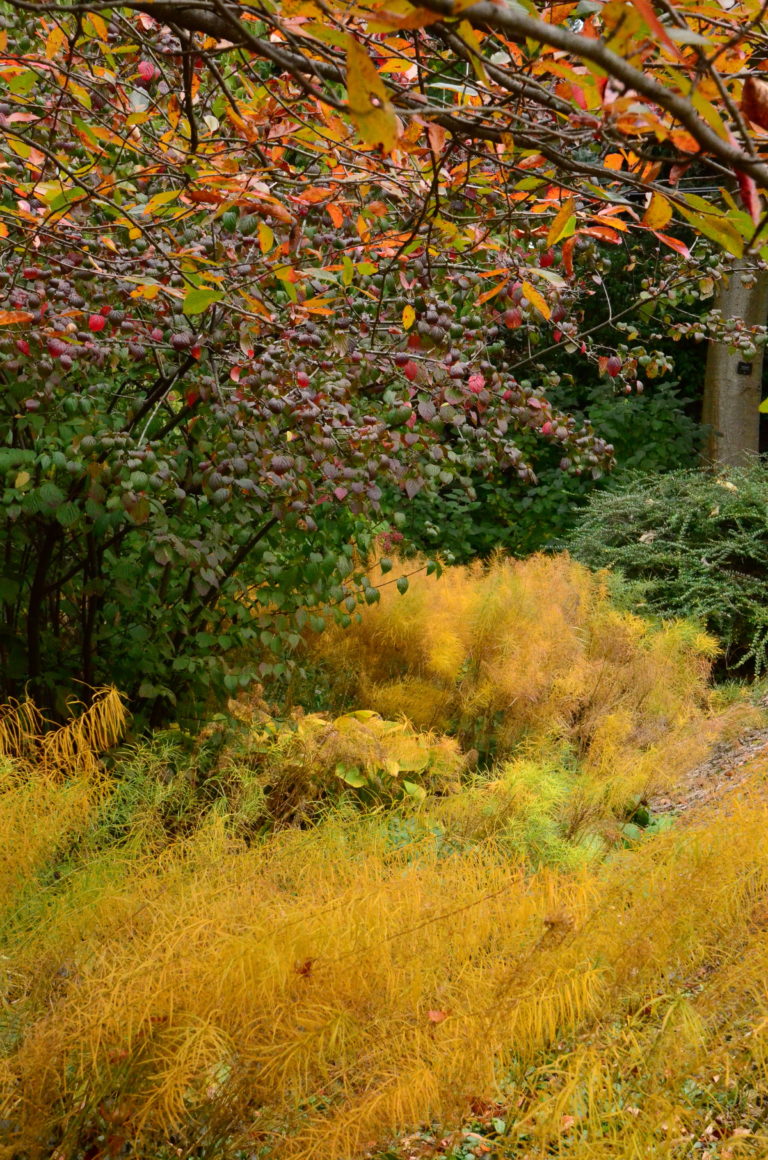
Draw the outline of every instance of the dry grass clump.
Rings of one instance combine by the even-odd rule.
[[[227,819],[210,815],[191,833],[147,854],[125,841],[106,853],[93,841],[105,806],[95,800],[81,812],[81,846],[69,850],[66,874],[40,878],[35,898],[14,878],[3,879],[3,976],[0,1021],[0,1155],[74,1156],[130,1142],[139,1155],[185,1154],[229,1158],[240,1148],[289,1159],[358,1154],[402,1129],[422,1123],[456,1124],[479,1099],[506,1100],[510,1153],[591,1157],[683,1156],[714,1115],[703,1095],[719,1073],[723,1091],[741,1100],[738,1124],[761,1136],[755,1093],[767,1082],[768,996],[763,985],[768,967],[768,853],[762,765],[756,764],[745,796],[678,833],[674,829],[568,873],[512,858],[493,834],[461,848],[436,841],[437,815],[422,812],[407,841],[392,841],[397,815],[331,816],[311,830],[283,830],[251,848],[235,838]],[[39,790],[41,817],[44,797],[61,788],[46,780]]]

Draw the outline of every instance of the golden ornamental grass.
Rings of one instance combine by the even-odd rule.
[[[498,563],[496,575],[462,573],[446,596],[414,594],[437,627],[392,639],[429,685],[428,642],[440,639],[440,689],[457,704],[480,705],[506,670],[505,699],[490,702],[517,750],[486,777],[475,777],[457,792],[366,814],[342,805],[309,829],[284,828],[256,841],[241,837],[235,818],[216,806],[191,810],[185,827],[164,816],[166,767],[149,756],[134,790],[99,775],[98,748],[118,736],[120,701],[104,695],[91,719],[45,747],[31,707],[9,712],[0,789],[0,1156],[70,1160],[132,1148],[135,1155],[304,1160],[361,1156],[402,1132],[430,1124],[437,1135],[456,1127],[482,1103],[497,1101],[507,1133],[493,1148],[519,1160],[559,1156],[590,1160],[706,1156],[713,1160],[768,1154],[762,1108],[768,1075],[768,873],[766,757],[757,756],[737,792],[683,824],[627,845],[619,828],[626,802],[649,787],[670,784],[713,743],[756,719],[739,704],[715,714],[705,680],[712,643],[686,624],[653,629],[612,609],[601,584],[566,561],[536,560],[520,578]],[[531,615],[528,641],[499,642],[498,624],[518,623],[549,575],[561,609],[540,640]],[[386,684],[376,652],[394,632],[385,606],[384,629],[363,627],[340,664],[365,655],[364,678],[372,689]],[[550,668],[526,683],[514,675],[511,654]],[[493,617],[472,604],[474,584],[496,601]],[[457,677],[454,635],[475,665]]]
[[[64,1158],[107,1129],[152,1155],[172,1138],[186,1149],[197,1142],[218,1156],[263,1145],[285,1159],[357,1154],[407,1127],[432,1121],[454,1125],[480,1097],[510,1101],[510,1136],[542,1157],[555,1142],[563,1156],[685,1155],[690,1131],[703,1128],[681,1094],[690,1078],[723,1070],[734,1084],[764,1085],[768,1007],[764,984],[768,962],[766,807],[761,792],[764,768],[759,764],[747,789],[724,816],[706,815],[693,827],[665,833],[577,871],[527,870],[503,856],[492,838],[445,858],[427,837],[393,852],[377,819],[327,820],[310,832],[286,831],[251,849],[233,839],[224,820],[214,818],[152,860],[129,850],[109,868],[97,856],[74,859],[64,886],[54,881],[38,888],[45,896],[45,923],[35,905],[24,925],[24,882],[3,881],[6,925],[3,1056],[0,1089],[8,1158],[21,1149],[42,1156],[51,1138]],[[586,1134],[562,1145],[563,1117],[575,1118]],[[52,804],[42,792],[33,806],[44,825]]]

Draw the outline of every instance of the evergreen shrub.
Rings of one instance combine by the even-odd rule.
[[[685,617],[697,619],[720,640],[723,650],[719,663],[721,671],[747,670],[757,676],[768,667],[768,464],[757,457],[747,465],[718,474],[703,470],[685,470],[659,476],[635,475],[619,489],[594,494],[566,544],[570,552],[589,567],[619,569],[627,579],[638,583],[636,609],[672,618]]]

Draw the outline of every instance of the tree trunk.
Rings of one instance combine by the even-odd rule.
[[[709,345],[705,377],[703,421],[710,426],[706,454],[708,460],[717,465],[738,465],[759,451],[759,431],[763,354],[763,347],[758,345],[756,354],[750,358],[725,344],[712,341]],[[766,325],[768,310],[768,271],[758,269],[753,258],[745,258],[732,261],[732,272],[727,280],[720,284],[716,304],[725,320],[742,319],[747,326]]]

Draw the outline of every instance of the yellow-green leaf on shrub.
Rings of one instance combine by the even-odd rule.
[[[369,145],[380,146],[388,153],[394,148],[397,137],[397,119],[386,88],[365,48],[351,36],[347,43],[347,84],[349,113],[363,140]]]
[[[361,788],[367,784],[367,779],[356,767],[352,766],[348,767],[341,764],[336,765],[336,775],[347,784],[354,788]]]
[[[182,309],[184,314],[188,316],[202,313],[211,305],[221,300],[224,296],[222,292],[209,288],[195,288],[188,291],[185,296]]]

